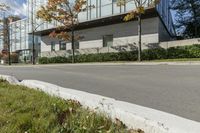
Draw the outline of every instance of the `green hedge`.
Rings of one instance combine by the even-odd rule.
[[[186,58],[200,58],[200,45],[192,45],[190,46],[183,46],[173,47],[166,49],[161,48],[147,49],[142,51],[142,60],[150,60],[167,59]],[[130,52],[126,52],[112,53],[108,53],[90,54],[77,55],[76,54],[75,59],[77,63],[88,62],[97,62],[116,61],[136,61],[137,59],[137,51],[132,51]],[[41,64],[58,63],[71,63],[71,57],[53,57],[51,58],[43,57],[39,59],[39,63]]]
[[[167,50],[162,48],[157,48],[153,49],[146,49],[142,51],[142,60],[149,60],[162,59],[166,59],[167,57]]]
[[[137,53],[135,52],[120,52],[118,53],[107,53],[91,54],[78,55],[75,57],[76,61],[77,62],[98,62],[113,61],[132,61],[137,60]]]
[[[39,63],[42,64],[46,64],[59,63],[71,63],[71,59],[70,59],[66,57],[65,57],[57,56],[59,57],[55,57],[49,58],[45,57],[39,58]]]

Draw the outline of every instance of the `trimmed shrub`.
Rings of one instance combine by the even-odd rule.
[[[39,64],[48,64],[49,62],[48,63],[49,58],[45,57],[40,57],[39,60]]]
[[[99,62],[114,61],[133,61],[137,60],[137,52],[121,52],[117,53],[107,53],[91,54],[87,54],[79,55],[75,56],[76,62],[82,63],[83,62]]]
[[[138,56],[137,53],[137,51],[133,51],[129,52],[122,52],[118,53],[118,61],[136,61]]]
[[[184,58],[200,58],[200,45],[196,44],[193,45],[185,46],[172,47],[167,49],[167,54],[169,59]]]
[[[63,57],[57,56],[59,57],[50,58],[49,62],[52,63],[68,63],[69,61],[69,59],[65,57]]]
[[[154,49],[149,49],[143,50],[142,55],[142,59],[145,60],[149,60],[162,59],[166,59],[167,57],[167,50],[162,48],[158,48]]]
[[[71,61],[69,58],[65,57],[57,56],[59,57],[51,57],[53,58],[43,57],[39,58],[39,63],[42,64],[46,64],[59,63],[70,63]]]
[[[194,46],[188,46],[187,48],[191,59],[192,58],[200,58],[200,45],[192,45]]]
[[[169,59],[182,58],[190,58],[190,55],[188,50],[184,47],[172,47],[168,49],[167,50],[167,56]]]
[[[196,45],[198,44],[189,46],[184,46],[172,47],[167,49],[159,48],[150,49],[146,49],[142,51],[142,60],[152,60],[167,59],[186,58],[200,58],[200,45]],[[136,61],[138,56],[138,52],[136,51],[131,51],[129,52],[110,53],[86,54],[80,55],[76,55],[75,57],[75,61],[78,63],[89,62],[98,62],[117,61]],[[69,57],[54,57],[50,58],[44,57],[40,58],[39,61],[40,64],[57,63],[70,63],[72,62],[72,58],[71,56]]]

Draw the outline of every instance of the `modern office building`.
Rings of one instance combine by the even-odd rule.
[[[114,47],[123,46],[133,47],[137,47],[138,43],[138,29],[137,31],[138,24],[137,20],[126,22],[123,21],[124,16],[129,12],[135,9],[133,0],[128,0],[126,4],[122,6],[117,6],[117,0],[87,0],[86,10],[85,10],[79,14],[79,25],[76,30],[76,33],[84,38],[76,42],[76,48],[80,51],[95,52],[90,49],[99,49],[103,52],[113,51]],[[11,30],[10,35],[12,41],[11,46],[12,53],[13,52],[19,51],[22,57],[20,58],[24,58],[24,56],[31,58],[32,54],[32,44],[31,40],[32,36],[32,21],[34,26],[33,28],[38,36],[35,37],[36,45],[37,55],[42,56],[55,56],[60,55],[67,56],[67,54],[71,49],[71,42],[63,42],[62,40],[54,39],[49,37],[49,33],[53,31],[58,24],[58,22],[46,23],[36,18],[36,13],[41,6],[46,4],[48,0],[28,0],[27,18],[22,20],[11,23],[10,26]],[[150,6],[152,0],[148,0],[145,13],[142,18],[142,40],[143,48],[151,47],[157,44],[162,41],[166,41],[171,40],[175,33],[173,26],[172,18],[171,13],[169,9],[169,0],[161,0],[157,8]],[[104,50],[107,49],[108,51]]]
[[[137,47],[138,43],[138,24],[137,20],[128,22],[124,22],[123,19],[126,14],[131,11],[135,8],[133,0],[129,0],[126,4],[122,6],[118,6],[116,0],[87,0],[86,10],[79,14],[79,20],[80,22],[75,34],[85,37],[83,39],[76,42],[76,48],[81,50],[90,51],[89,49],[93,49],[96,48],[102,50],[102,52],[106,52],[107,47],[110,47],[110,51],[113,51],[113,48],[119,46],[125,46],[129,45],[131,47]],[[162,41],[167,41],[171,40],[175,33],[173,25],[171,13],[169,9],[169,0],[162,0],[156,8],[151,6],[150,6],[153,1],[149,0],[146,6],[146,10],[142,20],[142,30],[143,38],[142,40],[143,48],[147,48],[157,44]],[[36,33],[41,36],[41,56],[53,56],[60,55],[59,53],[63,53],[61,55],[65,55],[62,50],[71,50],[71,42],[63,42],[57,39],[53,39],[48,36],[50,32],[54,30],[55,22],[52,27],[44,28]]]

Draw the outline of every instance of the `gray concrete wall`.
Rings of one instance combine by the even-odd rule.
[[[194,39],[180,40],[172,41],[160,42],[159,46],[163,48],[167,48],[179,46],[184,46],[188,45],[199,44],[200,46],[200,38],[196,38]]]
[[[107,26],[104,26],[92,28],[81,30],[76,32],[76,34],[80,35],[85,37],[80,41],[80,49],[76,49],[76,54],[100,53],[113,52],[127,51],[131,51],[137,49],[138,45],[138,31],[137,27],[138,25],[137,21],[133,21],[129,22],[111,25]],[[165,48],[169,47],[185,45],[197,44],[197,40],[172,41],[168,42],[167,41],[171,40],[170,36],[167,31],[160,19],[157,17],[153,17],[155,18],[144,19],[142,22],[142,49],[161,47]],[[52,38],[48,36],[43,36],[41,40],[42,40],[41,45],[41,52],[42,50],[41,56],[44,57],[65,56],[69,56],[71,53],[71,42],[67,43],[67,50],[65,51],[59,51],[59,40]],[[113,40],[113,46],[109,47],[103,47],[103,36],[105,35],[113,35],[114,39]],[[53,40],[56,44],[56,51],[51,52],[51,43]]]
[[[136,47],[138,43],[138,31],[137,27],[138,25],[137,21],[133,21],[129,22],[104,26],[92,28],[81,30],[76,32],[76,34],[83,36],[84,36],[84,39],[80,40],[80,49],[97,48],[102,48],[103,46],[103,36],[106,35],[113,35],[114,39],[113,42],[113,46],[119,46],[123,45],[134,44]],[[143,36],[142,43],[144,48],[145,48],[147,44],[151,43],[154,44],[159,42],[158,29],[159,21],[159,17],[155,17],[153,18],[144,19],[142,23],[142,32]],[[59,41],[56,39],[51,38],[48,36],[43,36],[41,39],[41,52],[47,52],[51,51],[51,41],[55,41],[56,43],[56,51],[60,50],[59,49]],[[69,42],[67,45],[67,50],[71,50],[71,45]]]
[[[91,48],[79,49],[74,52],[77,54],[82,54],[95,53],[99,53],[116,52],[131,51],[135,49],[137,46],[133,44],[129,44],[127,45],[115,46],[109,47],[105,47],[97,48],[99,47],[93,48]],[[161,42],[157,44],[154,44],[153,48],[158,47],[164,48],[166,49],[171,47],[182,46],[188,45],[199,44],[200,46],[200,38],[197,38],[195,39],[179,40],[175,41],[171,41]],[[48,51],[44,52],[41,53],[41,57],[48,57],[63,56],[68,57],[71,53],[73,51],[69,50],[65,50],[67,51],[56,51],[52,52]],[[143,49],[149,48],[152,46],[143,45]]]
[[[110,52],[114,53],[112,52],[117,52],[132,51],[136,49],[136,46],[133,44],[129,44],[127,45],[117,46],[107,47],[103,47],[97,48],[99,47],[94,48],[90,48],[80,49],[75,50],[75,54],[77,55],[78,54],[89,54],[94,53],[92,54],[99,53],[106,53]],[[61,56],[68,57],[70,54],[71,56],[72,50],[67,50],[65,51],[55,51],[51,52],[49,51],[43,52],[41,53],[41,57],[50,57]]]

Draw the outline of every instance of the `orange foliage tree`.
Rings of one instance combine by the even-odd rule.
[[[123,0],[118,0],[118,6],[124,6],[126,3],[133,2],[135,6],[135,8],[124,17],[124,21],[128,21],[132,20],[136,18],[138,19],[138,35],[139,39],[138,46],[138,61],[141,61],[141,54],[142,50],[141,46],[142,42],[142,15],[145,14],[145,8],[151,7],[155,7],[160,1],[161,0],[135,0],[131,1]]]
[[[46,6],[42,6],[40,10],[37,13],[37,17],[45,21],[50,22],[55,21],[59,23],[59,26],[50,34],[50,38],[51,37],[57,38],[64,41],[71,41],[72,47],[72,63],[76,62],[75,61],[75,41],[80,39],[81,38],[77,35],[75,35],[75,30],[77,25],[79,24],[78,19],[78,14],[83,10],[85,10],[86,6],[86,0],[76,0],[73,2],[70,1],[72,0],[48,0],[47,4]]]

